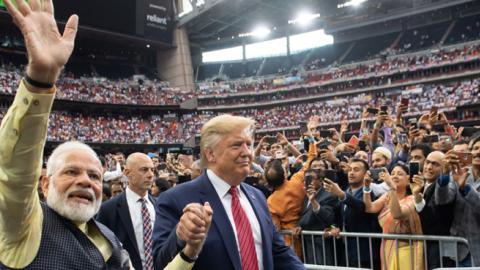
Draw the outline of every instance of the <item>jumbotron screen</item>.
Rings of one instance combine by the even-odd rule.
[[[61,21],[66,21],[70,15],[75,14],[79,15],[81,25],[137,36],[170,44],[172,43],[172,34],[174,19],[173,4],[172,0],[150,0],[142,1],[120,0],[104,0],[100,1],[96,0],[70,1],[60,0],[53,0],[55,8],[55,14],[57,19]],[[3,0],[0,0],[0,7],[5,8]]]
[[[138,36],[171,44],[174,17],[173,6],[173,0],[146,0],[142,1],[122,0],[104,0],[100,1],[96,0],[68,1],[62,0],[53,0],[55,7],[56,17],[62,20],[67,20],[71,14],[77,14],[80,18],[80,24],[87,26],[91,26],[115,32]]]

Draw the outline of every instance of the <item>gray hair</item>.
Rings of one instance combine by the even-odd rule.
[[[101,164],[101,162],[96,153],[92,148],[84,143],[77,141],[69,141],[64,143],[63,143],[56,147],[48,159],[47,164],[47,177],[50,177],[55,174],[64,162],[63,158],[67,153],[79,151],[84,151],[91,155],[91,156]]]

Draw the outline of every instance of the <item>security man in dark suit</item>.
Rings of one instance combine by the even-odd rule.
[[[154,166],[152,160],[146,155],[142,153],[133,153],[127,158],[124,173],[128,178],[128,186],[123,193],[103,203],[96,219],[105,225],[113,231],[123,244],[124,248],[129,252],[132,264],[135,269],[153,269],[152,237],[152,233],[155,217],[155,203],[154,199],[148,192],[152,187],[154,179]]]

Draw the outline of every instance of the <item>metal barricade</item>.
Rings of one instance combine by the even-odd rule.
[[[408,246],[410,251],[410,269],[414,269],[414,255],[412,245],[420,243],[424,245],[422,254],[424,269],[433,269],[429,265],[429,256],[427,253],[429,246],[433,246],[433,250],[438,243],[439,265],[434,269],[449,269],[444,264],[444,258],[449,257],[454,265],[449,265],[449,267],[459,267],[458,244],[468,245],[468,241],[462,237],[397,234],[367,233],[359,233],[341,232],[338,237],[334,239],[322,231],[302,231],[301,236],[303,256],[307,269],[365,269],[379,268],[380,264],[374,267],[376,261],[380,261],[380,241],[385,242],[389,240],[393,241],[397,269],[400,269],[399,246],[405,247]],[[368,251],[369,266],[362,265],[361,258]],[[383,268],[387,269],[385,254],[383,254]],[[282,234],[292,236],[292,231],[281,231]],[[313,261],[307,261],[307,258],[312,258],[313,253]],[[317,261],[317,254],[320,259],[321,261]],[[477,268],[465,268],[468,269],[479,269]],[[317,252],[317,248],[322,249]],[[293,249],[293,240],[291,247]],[[368,250],[364,250],[366,246]],[[330,251],[328,248],[330,244]]]

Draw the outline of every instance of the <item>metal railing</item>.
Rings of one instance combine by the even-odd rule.
[[[455,267],[458,269],[460,259],[458,255],[458,245],[468,245],[468,241],[462,237],[399,234],[367,233],[362,233],[340,232],[337,238],[333,238],[325,232],[321,231],[302,231],[301,236],[297,240],[302,242],[302,251],[306,269],[374,269],[381,268],[379,262],[383,261],[383,268],[388,269],[385,253],[383,255],[383,260],[380,259],[380,242],[384,242],[388,240],[394,241],[394,250],[396,258],[397,269],[400,269],[399,245],[408,246],[410,251],[410,269],[414,269],[414,255],[413,244],[423,243],[423,250],[422,255],[425,269],[449,269],[443,267]],[[438,248],[438,261],[435,262],[435,268],[429,267],[429,259],[432,259],[431,254],[427,254],[430,248],[434,253]],[[288,229],[280,232],[292,238],[290,248],[294,247],[296,237]],[[368,256],[361,256],[366,254],[365,247],[368,247]],[[367,257],[368,265],[366,265],[365,257]],[[468,269],[480,269],[480,268],[465,268]],[[317,248],[322,250],[317,252]]]

